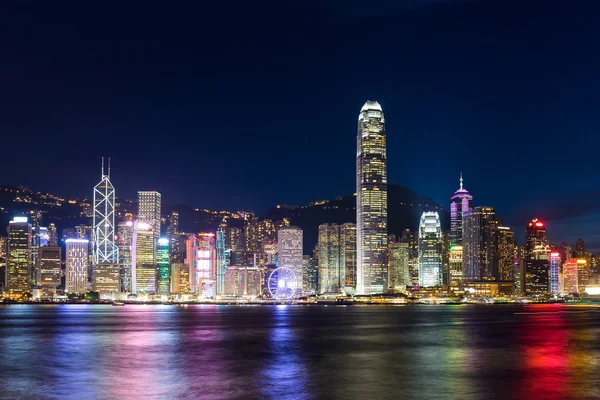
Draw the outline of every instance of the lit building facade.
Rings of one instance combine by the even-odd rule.
[[[159,294],[164,295],[169,294],[170,290],[170,277],[171,273],[170,269],[169,246],[169,238],[159,238],[157,244],[157,263],[159,274],[158,286],[158,290]]]
[[[587,260],[582,258],[577,258],[578,276],[578,293],[584,293],[587,285],[589,285],[590,277],[590,273],[589,264]]]
[[[563,264],[562,273],[563,277],[562,280],[563,284],[562,287],[561,292],[565,294],[573,294],[579,292],[579,283],[578,279],[579,273],[578,274],[579,266],[578,259],[573,258],[566,260]]]
[[[225,240],[225,234],[224,230],[220,229],[216,231],[216,270],[216,293],[220,295],[224,293],[225,289],[224,286],[225,274],[228,267],[228,261],[226,245]]]
[[[340,237],[340,226],[335,224],[321,224],[318,228],[318,248],[319,290],[321,293],[332,292],[340,292],[342,284],[340,269],[341,260]]]
[[[498,225],[495,239],[496,241],[495,251],[497,274],[497,280],[504,281],[515,281],[514,273],[515,267],[514,268],[515,260],[515,241],[514,232],[511,227],[499,226]]]
[[[419,261],[419,286],[424,287],[438,286],[442,284],[441,278],[442,266],[442,239],[441,224],[439,216],[437,212],[424,212],[421,217],[419,227],[419,239],[418,243]]]
[[[279,229],[278,234],[278,266],[289,268],[295,273],[299,288],[301,288],[303,280],[302,270],[303,250],[303,232],[301,228],[294,226],[284,226]]]
[[[388,287],[387,236],[387,163],[385,121],[381,106],[375,101],[367,101],[362,107],[358,118],[357,141],[356,174],[356,187],[357,271],[356,290],[358,294],[382,293]]]
[[[107,173],[105,175],[104,160],[103,158],[101,181],[94,187],[93,202],[94,206],[93,217],[93,236],[94,246],[93,263],[119,263],[118,249],[115,240],[115,190],[110,180],[110,159]]]
[[[130,220],[118,223],[117,228],[117,235],[116,240],[119,252],[119,259],[121,279],[121,292],[132,292],[132,248],[134,229],[134,222]]]
[[[172,263],[171,266],[170,292],[174,294],[186,294],[190,293],[190,284],[189,267],[187,264],[179,263]]]
[[[134,225],[132,243],[132,252],[131,293],[136,294],[137,292],[137,282],[139,282],[137,275],[138,268],[145,266],[154,266],[155,256],[155,245],[154,234],[150,224],[139,221],[135,221]]]
[[[463,279],[462,273],[463,255],[463,246],[459,245],[455,245],[450,247],[449,254],[449,285],[452,287],[458,287],[462,285]]]
[[[549,267],[549,271],[550,287],[549,291],[551,295],[556,295],[560,293],[559,281],[559,277],[561,260],[561,253],[552,251],[554,252],[550,252]]]
[[[186,243],[186,263],[189,267],[190,285],[191,292],[203,297],[214,297],[216,294],[216,258],[215,235],[211,233],[198,233],[189,235]]]
[[[459,285],[462,281],[462,257],[459,261],[457,257],[458,248],[462,256],[463,248],[463,216],[471,214],[472,208],[472,197],[469,193],[463,186],[463,179],[461,171],[459,189],[455,192],[450,201],[450,255],[453,259],[449,268],[449,285]],[[460,269],[461,273],[461,277],[459,279],[456,272]]]
[[[231,266],[226,271],[224,277],[224,295],[228,296],[249,297],[256,297],[261,294],[262,280],[262,273],[260,269],[256,267],[249,267]]]
[[[83,293],[87,292],[88,278],[88,256],[89,240],[85,239],[66,239],[66,265],[65,288],[68,293]]]
[[[38,270],[39,272],[38,283],[42,288],[44,295],[52,295],[56,293],[56,290],[61,283],[61,248],[59,247],[42,246],[39,250],[38,263]]]
[[[155,294],[157,291],[159,276],[159,271],[157,265],[153,264],[144,264],[142,265],[138,265],[136,269],[136,279],[135,283],[136,289],[136,294]]]
[[[7,257],[6,280],[6,288],[10,297],[19,297],[26,293],[30,292],[31,286],[32,269],[31,258],[32,236],[32,226],[28,221],[27,217],[15,217],[9,222],[8,233],[8,246]]]
[[[154,191],[138,191],[138,221],[140,221],[149,224],[152,228],[155,240],[157,241],[160,236],[161,222],[161,193]]]
[[[405,290],[407,286],[411,286],[412,282],[410,274],[409,263],[409,244],[401,242],[392,242],[388,243],[389,249],[388,261],[389,265],[388,269],[389,271],[389,287],[395,290]]]
[[[473,282],[485,280],[498,280],[498,272],[496,254],[496,238],[498,223],[496,216],[495,211],[492,207],[475,207],[471,212],[463,214],[463,280],[466,282]]]
[[[93,273],[92,286],[95,291],[102,293],[115,293],[120,292],[121,287],[120,268],[119,264],[103,263],[93,265]]]

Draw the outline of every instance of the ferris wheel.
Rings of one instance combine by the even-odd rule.
[[[281,267],[274,270],[270,275],[268,281],[268,289],[273,299],[293,299],[299,286],[296,274],[290,269],[286,267]]]

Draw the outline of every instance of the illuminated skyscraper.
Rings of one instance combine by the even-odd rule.
[[[101,180],[94,188],[93,202],[94,206],[93,221],[93,235],[94,247],[93,263],[119,263],[118,249],[115,243],[115,190],[110,180],[110,158],[109,161],[107,174],[105,174],[104,159],[102,159],[102,169]]]
[[[498,280],[505,281],[514,281],[515,247],[514,231],[510,227],[498,226],[495,239],[496,241],[496,259],[495,263],[497,267],[498,275]]]
[[[389,249],[389,255],[388,259],[389,265],[389,284],[391,288],[398,290],[405,290],[407,286],[412,286],[412,283],[410,275],[409,262],[409,244],[400,242],[388,243]]]
[[[225,274],[228,267],[225,240],[225,234],[224,230],[219,229],[216,233],[216,261],[217,265],[216,284],[216,293],[220,295],[225,292],[225,288],[224,284],[225,280]]]
[[[119,252],[119,259],[121,282],[121,291],[126,292],[131,292],[132,288],[132,247],[134,227],[133,221],[127,221],[119,222],[117,226],[117,237],[116,239]]]
[[[66,291],[69,293],[83,293],[87,292],[88,276],[88,255],[89,241],[86,239],[66,239],[66,276],[65,281]]]
[[[387,236],[387,167],[386,144],[385,121],[381,106],[375,101],[367,101],[362,107],[358,118],[357,141],[356,174],[357,249],[357,294],[366,294],[382,292],[388,287]]]
[[[548,247],[549,245],[548,239],[547,237],[545,224],[537,219],[533,219],[526,228],[526,233],[523,258],[526,260],[534,258],[534,250],[539,247]]]
[[[189,236],[186,243],[186,263],[189,267],[190,290],[193,293],[203,297],[214,297],[216,294],[216,258],[215,235],[211,233],[197,233]]]
[[[462,173],[461,171],[460,180],[460,187],[451,198],[450,211],[451,224],[450,231],[450,246],[461,246],[463,241],[463,215],[471,212],[472,197],[467,190],[463,188],[463,182]]]
[[[419,240],[418,244],[419,258],[419,285],[423,287],[437,286],[442,284],[441,278],[442,260],[442,240],[441,223],[437,212],[424,212],[421,217],[419,228]]]
[[[463,257],[463,245],[455,245],[450,247],[449,254],[449,285],[452,287],[458,287],[462,285],[463,279],[462,271]]]
[[[176,294],[185,294],[190,293],[189,270],[189,266],[185,264],[179,263],[172,263],[171,266],[171,277],[170,281],[171,285],[170,292]]]
[[[156,240],[160,237],[161,221],[161,193],[154,191],[138,191],[138,221],[140,221],[149,224],[152,228],[155,240]]]
[[[356,293],[357,277],[357,245],[356,224],[352,223],[343,223],[340,228],[341,258],[340,264],[341,272],[341,281],[342,287],[345,293]]]
[[[550,250],[545,224],[537,219],[533,219],[526,227],[526,232],[522,265],[521,280],[521,284],[526,295],[550,294],[550,262],[549,258]]]
[[[8,233],[8,257],[6,275],[6,287],[10,297],[19,297],[26,293],[30,292],[32,272],[31,256],[32,236],[32,227],[29,223],[27,217],[15,217],[9,222]]]
[[[341,256],[340,245],[340,226],[335,224],[321,224],[318,228],[318,264],[319,290],[321,293],[330,292],[339,292],[341,289],[340,274],[340,260]]]
[[[38,284],[42,286],[43,292],[45,296],[55,295],[57,287],[61,284],[61,248],[59,247],[42,246],[39,250],[38,265],[39,276],[38,279]]]
[[[278,234],[278,267],[286,267],[290,269],[295,273],[299,288],[302,288],[303,280],[302,270],[303,250],[303,232],[301,228],[294,226],[286,226],[279,229]]]
[[[135,221],[134,225],[132,241],[132,252],[131,293],[136,294],[137,292],[137,282],[139,281],[137,275],[138,268],[142,268],[146,266],[150,266],[155,267],[155,245],[154,234],[151,225],[145,222]],[[147,291],[147,276],[141,279],[143,280]],[[147,269],[144,271],[145,275],[149,275]]]
[[[159,238],[157,244],[157,262],[159,273],[158,286],[158,290],[161,295],[165,295],[169,294],[170,288],[170,277],[171,273],[170,270],[169,247],[169,238]]]
[[[578,239],[577,239],[575,247],[575,257],[581,259],[585,258],[585,247],[584,240],[580,238]]]
[[[473,282],[485,280],[497,280],[498,272],[496,261],[496,237],[498,223],[494,209],[491,207],[475,207],[472,211],[463,214],[463,280],[466,282]]]
[[[561,260],[561,254],[558,252],[551,252],[550,255],[549,270],[550,278],[549,276],[550,282],[550,294],[555,295],[559,294],[559,272]]]
[[[102,263],[93,265],[93,274],[92,285],[94,290],[101,293],[115,293],[120,292],[121,287],[120,266],[114,263]]]
[[[577,258],[578,274],[578,293],[584,293],[586,287],[589,283],[590,273],[589,264],[587,260],[582,258]]]
[[[572,258],[565,261],[563,265],[562,271],[563,279],[562,278],[563,284],[561,292],[565,294],[571,294],[579,292],[579,283],[578,278],[579,262],[585,262],[585,260]]]

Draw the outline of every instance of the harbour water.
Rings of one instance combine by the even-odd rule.
[[[547,305],[347,306],[298,306],[128,305],[124,307],[105,305],[0,305],[0,399],[13,399],[317,399],[600,399],[600,309],[591,306]]]

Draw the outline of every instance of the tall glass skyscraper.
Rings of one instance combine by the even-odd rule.
[[[421,217],[419,228],[418,248],[419,254],[419,286],[426,287],[437,286],[442,284],[441,274],[442,270],[442,239],[441,224],[439,216],[437,212],[424,212]]]
[[[462,172],[460,178],[460,187],[451,198],[450,211],[451,222],[450,231],[450,246],[462,246],[463,240],[463,215],[471,211],[472,205],[472,197],[467,190],[463,188],[463,183]]]
[[[161,221],[161,193],[154,191],[138,191],[138,221],[150,224],[151,225],[155,240],[156,240],[160,237]]]
[[[387,167],[386,144],[385,121],[381,106],[375,101],[368,101],[362,106],[358,119],[356,171],[357,183],[356,199],[357,225],[357,294],[368,294],[382,292],[387,288],[388,271],[387,252]]]
[[[101,181],[94,187],[93,202],[94,206],[93,219],[93,236],[94,248],[93,260],[94,264],[105,263],[118,263],[118,248],[115,242],[115,190],[110,180],[110,158],[107,172],[105,175],[104,159],[102,159],[102,168]]]

